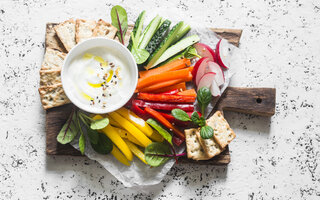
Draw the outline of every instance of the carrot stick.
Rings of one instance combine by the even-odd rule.
[[[154,89],[150,92],[155,93],[159,93],[169,91],[175,89],[179,89],[177,90],[182,91],[186,90],[186,83],[184,82],[183,82],[176,84],[167,86],[165,87],[160,87],[159,89],[155,90]],[[152,85],[154,86],[147,87],[149,88],[157,85]],[[174,81],[169,81],[172,82]],[[144,89],[146,89],[145,87]],[[142,92],[144,92],[143,90]]]
[[[178,92],[178,95],[182,95],[189,96],[197,97],[197,94],[194,89],[189,89],[184,91]]]
[[[183,132],[182,132],[174,126],[165,118],[158,112],[157,111],[152,109],[148,107],[147,108],[146,106],[145,111],[148,113],[158,121],[166,127],[172,131],[180,138],[184,140],[185,138],[185,136]]]
[[[189,68],[187,68],[183,69],[174,71],[164,72],[160,74],[157,74],[145,77],[146,78],[141,78],[138,80],[137,89],[139,90],[145,87],[147,87],[157,83],[172,80],[181,79],[185,79],[189,77],[190,75],[192,76]]]
[[[172,94],[161,94],[143,93],[138,93],[137,98],[142,100],[149,101],[161,102],[176,103],[194,103],[195,101],[195,97],[193,96],[178,95]]]
[[[191,63],[189,59],[179,59],[172,62],[166,64],[154,69],[145,71],[141,71],[139,72],[140,78],[142,78],[153,75],[162,73],[164,72],[177,70],[182,69],[191,65]]]

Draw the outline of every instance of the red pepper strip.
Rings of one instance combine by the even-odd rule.
[[[139,99],[150,101],[162,102],[179,103],[194,103],[196,98],[192,96],[175,95],[165,94],[159,94],[143,93],[139,93],[137,96],[138,100]]]
[[[171,114],[163,113],[164,112],[159,112],[162,116],[166,118],[169,122],[175,124],[175,125],[183,127],[183,126],[187,126],[189,123],[190,122],[186,122],[175,119]]]
[[[146,106],[145,111],[148,113],[158,121],[166,127],[175,133],[180,139],[185,140],[185,136],[183,132],[182,132],[174,126],[158,112],[157,111],[152,109],[152,108],[147,107]]]
[[[141,100],[134,99],[132,103],[140,107],[149,107],[153,109],[161,110],[165,110],[170,111],[177,108],[183,110],[187,112],[190,112],[194,110],[194,105],[192,104],[182,104],[164,103],[148,102]]]
[[[145,110],[143,110],[135,104],[132,104],[131,109],[134,113],[143,119],[146,120],[150,118],[150,115],[148,113],[147,114]]]
[[[173,90],[166,91],[166,92],[159,93],[157,94],[162,94],[173,95],[178,93],[180,91],[177,89],[173,89]]]
[[[175,136],[174,135],[172,139],[173,143],[177,146],[179,146],[185,141]]]

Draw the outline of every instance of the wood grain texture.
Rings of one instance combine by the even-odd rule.
[[[218,102],[215,109],[224,110],[228,110],[253,114],[268,116],[272,115],[274,113],[275,97],[275,90],[263,88],[261,89],[251,88],[234,88],[228,87]],[[49,155],[60,155],[81,156],[80,152],[75,149],[70,145],[62,145],[57,142],[56,137],[64,123],[65,123],[72,110],[73,106],[71,103],[63,106],[58,107],[47,110],[46,119],[46,153]],[[179,158],[179,163],[186,163],[212,165],[227,165],[230,161],[230,155],[228,147],[221,154],[207,161],[197,161],[189,159],[186,157]],[[226,39],[231,43],[239,47],[239,41],[241,36],[242,30],[232,29],[212,29],[218,35]],[[256,105],[257,98],[261,98],[262,100],[260,104]]]

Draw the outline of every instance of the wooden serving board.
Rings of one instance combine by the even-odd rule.
[[[221,111],[226,110],[252,114],[266,116],[272,116],[275,111],[275,89],[271,88],[242,88],[228,87],[216,105],[216,109]],[[52,108],[46,111],[46,153],[49,155],[60,155],[81,156],[80,152],[72,147],[71,145],[63,145],[57,142],[56,137],[69,116],[73,106],[71,103],[63,106]],[[183,157],[179,158],[180,163],[191,163],[215,165],[227,165],[230,161],[229,149],[227,147],[226,150],[212,159],[205,161],[196,161]],[[226,39],[231,43],[238,47],[242,31],[243,30],[233,29],[211,29],[219,36]]]

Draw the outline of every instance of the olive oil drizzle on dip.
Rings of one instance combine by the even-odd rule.
[[[106,52],[105,54],[102,48],[95,48],[94,50],[85,53],[76,58],[71,62],[68,72],[71,75],[68,81],[74,82],[70,85],[74,88],[73,93],[84,103],[97,107],[101,108],[105,108],[109,105],[116,104],[124,94],[123,83],[129,81],[124,79],[123,75],[127,75],[126,69],[119,58],[111,55]]]

